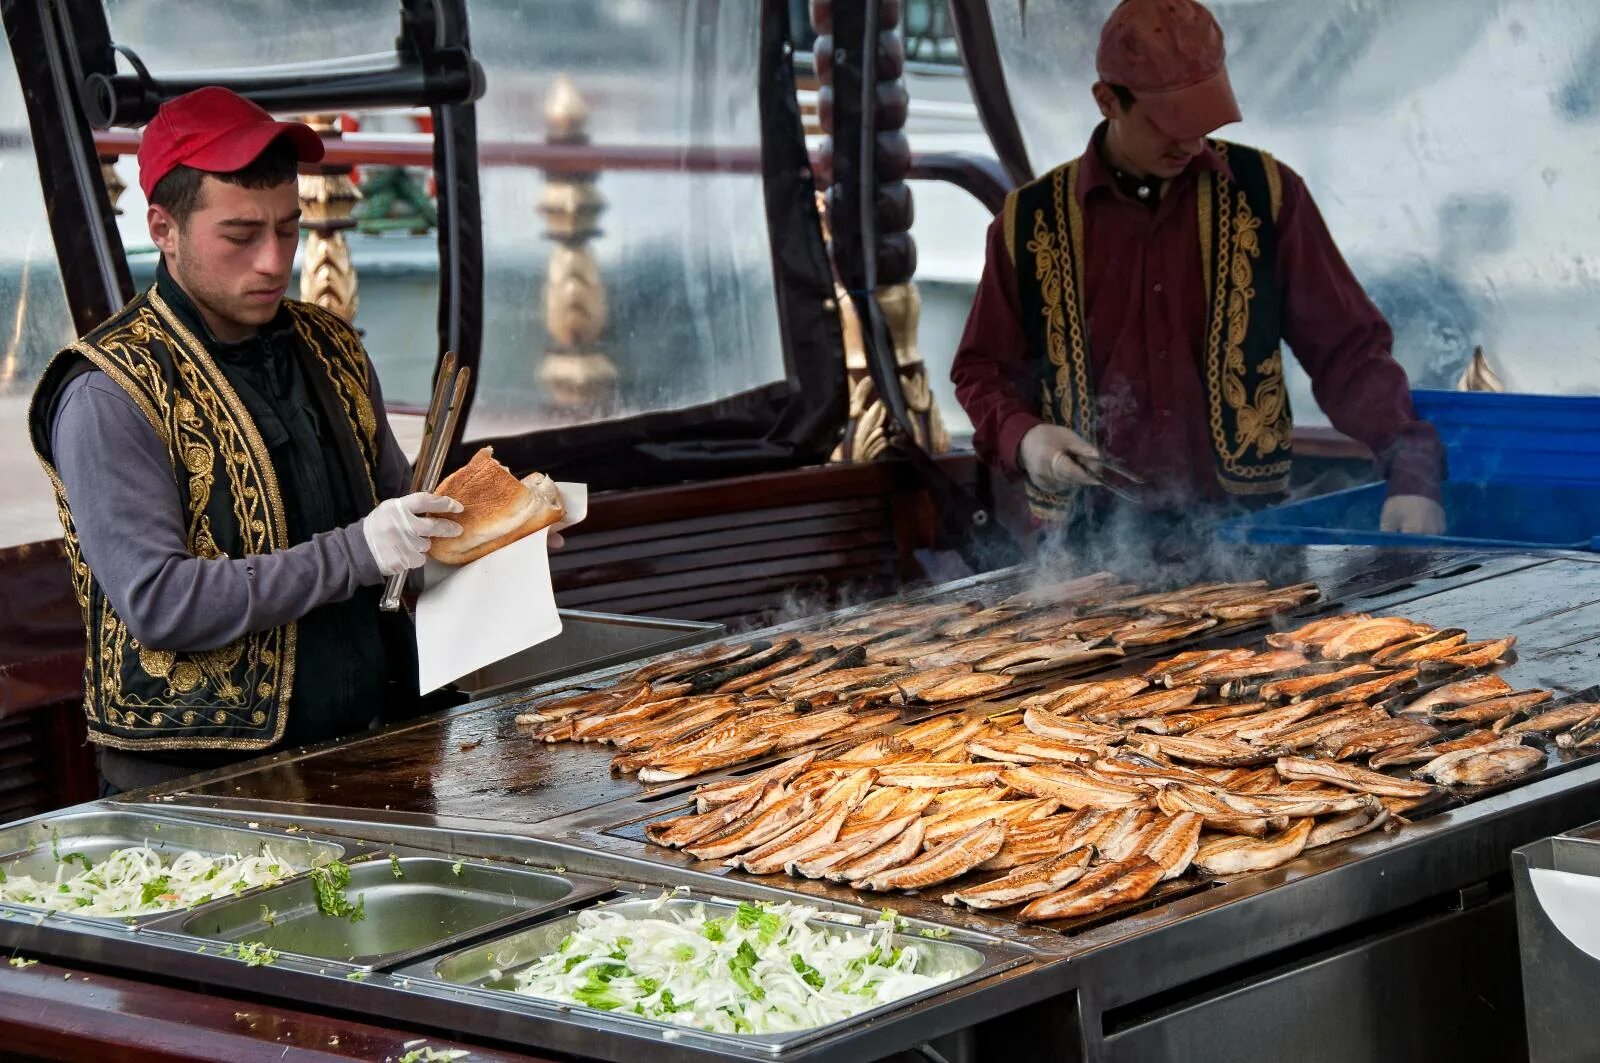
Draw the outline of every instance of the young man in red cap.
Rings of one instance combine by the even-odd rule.
[[[275,119],[225,88],[204,88],[166,103],[145,130],[138,155],[150,237],[162,253],[155,284],[50,362],[29,409],[33,442],[55,486],[87,638],[86,712],[107,792],[151,785],[258,752],[350,734],[416,697],[413,637],[407,621],[377,609],[383,577],[421,567],[430,536],[460,534],[456,522],[429,515],[460,510],[450,498],[404,492],[409,470],[388,426],[376,375],[353,328],[328,310],[285,298],[298,239],[297,165],[322,158],[323,144],[309,126]]]
[[[1281,341],[1310,373],[1317,399],[1337,428],[1371,447],[1390,485],[1380,524],[1386,530],[1438,534],[1444,525],[1438,499],[1443,460],[1436,433],[1415,415],[1404,371],[1391,355],[1392,331],[1345,264],[1301,178],[1265,152],[1206,138],[1241,116],[1226,72],[1223,33],[1209,11],[1194,0],[1124,0],[1102,28],[1093,98],[1104,118],[1083,156],[1013,192],[988,234],[986,268],[951,372],[981,455],[1011,475],[1023,475],[1034,516],[1082,543],[1118,523],[1187,536],[1192,517],[1276,501],[1289,485],[1292,422],[1283,380]],[[1131,504],[1094,485],[1103,482],[1138,500]],[[1108,459],[1136,481],[1101,464]]]

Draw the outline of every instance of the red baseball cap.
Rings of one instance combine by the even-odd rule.
[[[164,103],[144,130],[137,154],[140,186],[147,199],[159,181],[180,164],[207,172],[224,173],[240,169],[256,159],[276,137],[287,136],[294,145],[301,163],[316,163],[324,157],[322,137],[302,122],[276,121],[267,111],[227,88],[212,86],[193,91]]]
[[[1103,82],[1128,88],[1159,129],[1175,139],[1186,140],[1204,136],[1223,125],[1242,119],[1226,69],[1224,34],[1210,11],[1195,0],[1123,0],[1103,26],[1097,56],[1097,72]]]

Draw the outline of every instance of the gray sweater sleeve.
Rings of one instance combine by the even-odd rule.
[[[184,512],[168,456],[153,428],[126,394],[97,370],[72,379],[62,392],[52,427],[52,447],[84,558],[133,637],[149,648],[194,652],[224,645],[249,632],[269,629],[294,620],[322,604],[347,598],[362,586],[383,581],[358,522],[314,536],[310,541],[279,551],[236,558],[204,559],[193,556],[186,545]],[[405,466],[385,420],[384,476],[391,476],[394,457]]]

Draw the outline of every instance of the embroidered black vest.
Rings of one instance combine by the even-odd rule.
[[[188,549],[199,558],[237,557],[287,548],[291,541],[279,479],[262,436],[240,397],[202,343],[152,287],[49,362],[28,412],[33,444],[53,484],[75,590],[86,624],[85,707],[91,741],[123,750],[261,750],[279,742],[286,730],[297,662],[297,624],[249,634],[228,645],[207,651],[179,652],[142,646],[132,637],[82,557],[63,487],[52,460],[50,414],[58,391],[87,361],[125,391],[145,416],[168,452],[186,515]],[[336,315],[313,305],[285,300],[298,341],[314,355],[306,362],[326,375],[314,385],[329,388],[343,417],[332,423],[342,451],[360,462],[352,481],[376,503],[377,421],[369,399],[367,363],[356,332]]]
[[[1277,163],[1266,152],[1215,140],[1211,143],[1233,174],[1206,171],[1198,174],[1198,218],[1208,311],[1202,365],[1212,445],[1219,484],[1231,495],[1267,495],[1286,490],[1291,466],[1291,416],[1284,383],[1280,347],[1280,296],[1275,283],[1277,211],[1281,195]],[[1083,287],[1085,230],[1079,202],[1074,193],[1082,159],[1069,162],[1010,194],[1005,205],[1004,235],[1017,277],[1023,324],[1033,356],[1034,383],[1043,419],[1069,427],[1089,441],[1096,440],[1096,398]],[[1058,520],[1071,511],[1073,497],[1048,493],[1028,484],[1030,506],[1040,519]]]

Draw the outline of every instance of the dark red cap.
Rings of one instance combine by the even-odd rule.
[[[1223,125],[1242,119],[1226,69],[1223,32],[1211,13],[1196,0],[1122,0],[1103,27],[1097,55],[1097,72],[1102,81],[1129,89],[1160,130],[1175,139],[1185,140],[1205,136]]]
[[[138,152],[140,187],[148,199],[159,180],[181,164],[206,172],[223,173],[238,170],[252,162],[279,136],[287,136],[295,146],[301,163],[314,163],[323,159],[324,147],[320,136],[304,123],[277,121],[265,110],[228,89],[214,86],[193,91],[162,104],[155,118],[144,128]]]

